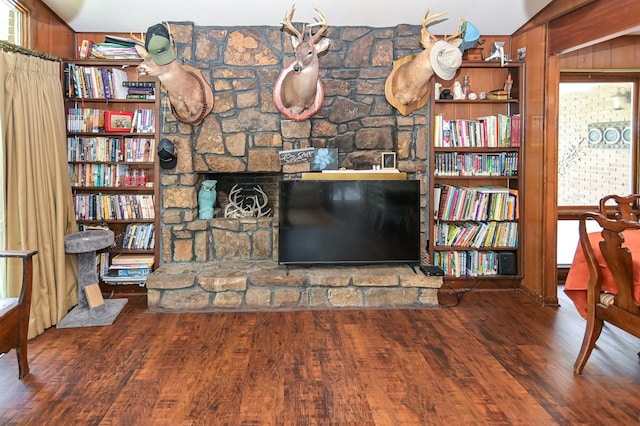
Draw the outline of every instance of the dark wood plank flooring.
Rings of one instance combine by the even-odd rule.
[[[167,314],[146,312],[145,298],[131,298],[113,326],[69,329],[52,328],[29,342],[30,376],[19,382],[14,351],[0,358],[0,424],[33,425],[397,425],[579,425],[638,424],[640,420],[640,363],[637,355],[640,341],[619,330],[607,326],[581,378],[573,375],[572,366],[583,336],[584,322],[560,291],[561,307],[543,307],[516,291],[492,292],[475,291],[465,294],[458,307],[427,310],[364,310],[243,313]]]

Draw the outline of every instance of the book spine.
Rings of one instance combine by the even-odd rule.
[[[125,87],[148,87],[155,88],[155,83],[151,81],[136,81],[126,80],[121,83]]]
[[[131,268],[117,269],[117,276],[126,277],[142,277],[150,275],[151,271],[151,268],[145,268],[133,267]]]

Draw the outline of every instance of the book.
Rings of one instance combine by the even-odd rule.
[[[96,44],[96,43],[88,39],[83,39],[79,48],[79,58],[81,58],[85,59],[90,57],[90,54],[92,46]]]
[[[146,281],[148,275],[142,276],[122,276],[118,275],[116,271],[111,271],[102,277],[102,281],[109,284],[136,284],[143,285]]]
[[[132,94],[130,93],[126,95],[126,99],[155,99],[155,95],[153,94]]]
[[[111,86],[111,79],[110,70],[106,68],[101,68],[100,70],[102,81],[103,88],[104,92],[104,97],[108,99],[112,99],[114,97],[113,90]]]
[[[435,219],[437,219],[439,214],[440,201],[442,188],[438,185],[434,186],[433,207],[433,215]]]
[[[511,116],[511,125],[510,129],[511,135],[510,133],[511,146],[515,147],[519,147],[521,143],[521,114],[515,114]]]
[[[153,268],[147,267],[130,266],[120,265],[117,265],[110,267],[107,276],[130,277],[145,277],[151,274]]]
[[[112,73],[113,83],[111,86],[114,92],[114,99],[125,99],[128,92],[126,88],[123,84],[128,78],[127,74],[124,70],[114,67],[111,70]]]
[[[507,201],[507,220],[519,220],[518,189],[509,189],[509,193]]]
[[[127,89],[127,93],[130,94],[154,94],[155,92],[155,88],[151,87],[128,87]]]
[[[142,267],[146,264],[146,267],[152,267],[154,262],[154,254],[122,254],[122,253],[113,257],[112,262],[112,268],[114,267],[113,265],[137,265],[138,267]]]
[[[124,87],[133,88],[155,88],[155,82],[151,81],[140,81],[126,80],[121,82]]]
[[[511,117],[507,115],[501,114],[497,114],[498,130],[498,146],[502,147],[506,147],[511,146]]]
[[[129,38],[112,35],[106,35],[105,38],[105,43],[116,44],[121,46],[130,47],[135,47],[135,45],[143,45],[143,44],[133,39]]]

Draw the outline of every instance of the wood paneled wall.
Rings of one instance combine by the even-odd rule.
[[[574,11],[549,22],[548,53],[552,55],[566,52],[597,43],[622,35],[626,32],[640,28],[640,2],[636,0],[598,0]]]
[[[558,56],[558,67],[562,70],[607,69],[640,69],[640,36],[631,35],[620,37],[576,50]]]
[[[614,0],[601,0],[594,2],[583,2],[556,0],[553,13],[543,20],[544,12],[536,17],[538,25],[530,25],[513,36],[513,49],[527,47],[526,66],[525,144],[523,159],[524,196],[524,235],[522,243],[525,252],[523,289],[543,303],[552,305],[557,303],[557,138],[558,92],[561,69],[618,68],[640,68],[640,49],[638,36],[619,37],[560,55],[553,55],[549,45],[561,46],[555,38],[563,38],[563,48],[570,49],[571,43],[590,44],[583,28],[590,27],[594,31],[588,32],[594,39],[617,33],[621,27],[616,17],[638,7],[638,0],[624,1],[631,9],[625,10]],[[597,11],[608,10],[610,13],[598,13],[598,18],[584,13],[597,4]],[[574,29],[582,35],[569,43],[562,34],[570,34]],[[563,14],[559,7],[563,2],[567,7]],[[639,15],[634,14],[635,24],[640,24]],[[625,20],[627,28],[633,24]]]
[[[28,48],[60,57],[73,57],[75,53],[75,32],[40,0],[22,0],[21,3],[25,5],[29,11],[29,26],[28,30],[29,34]]]
[[[547,59],[545,44],[547,35],[546,26],[542,25],[533,28],[514,37],[512,42],[515,50],[524,46],[527,50],[525,59],[526,65],[525,90],[526,94],[525,117],[525,133],[521,177],[524,181],[522,198],[523,202],[523,239],[520,243],[523,247],[524,253],[522,289],[544,304],[557,304],[557,292],[545,289],[545,283],[549,281],[548,276],[551,272],[544,269],[544,257],[555,242],[555,227],[553,237],[546,232],[555,222],[555,218],[551,219],[545,206],[553,198],[554,184],[545,179],[549,165],[546,161],[546,137],[547,121],[546,108],[548,92],[546,87]]]

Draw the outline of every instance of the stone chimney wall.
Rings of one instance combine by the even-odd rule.
[[[160,237],[161,263],[186,262],[204,262],[222,259],[275,259],[277,243],[277,216],[255,220],[198,219],[197,196],[199,182],[212,175],[231,173],[276,173],[287,179],[310,170],[309,163],[280,165],[278,151],[312,147],[338,148],[340,167],[366,169],[380,162],[381,152],[394,151],[397,155],[397,169],[408,173],[409,179],[421,179],[424,194],[428,147],[428,106],[405,117],[398,113],[386,100],[384,93],[385,81],[392,69],[393,60],[419,52],[419,26],[402,25],[393,28],[329,27],[326,36],[332,41],[329,50],[320,56],[320,76],[325,92],[322,109],[308,120],[297,122],[288,119],[278,112],[273,101],[273,88],[280,71],[293,60],[293,51],[289,35],[278,27],[203,27],[183,22],[173,22],[170,26],[177,50],[178,60],[200,69],[215,91],[215,106],[201,125],[194,127],[178,122],[171,113],[165,98],[162,103],[162,135],[175,143],[179,162],[174,170],[160,170]],[[426,212],[427,196],[421,204]]]

